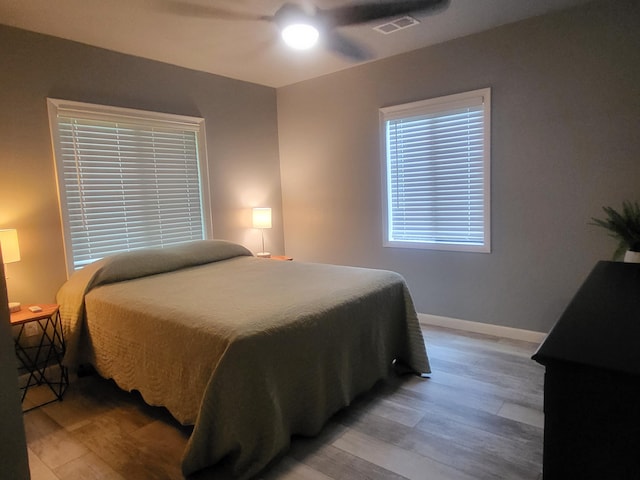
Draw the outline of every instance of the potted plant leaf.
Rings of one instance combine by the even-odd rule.
[[[640,205],[636,202],[624,201],[620,212],[610,207],[602,207],[607,217],[603,219],[592,218],[592,225],[599,226],[609,231],[609,235],[618,241],[618,246],[614,253],[613,259],[619,259],[624,255],[624,262],[640,262]]]

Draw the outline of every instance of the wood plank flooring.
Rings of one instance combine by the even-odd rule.
[[[541,476],[543,430],[543,369],[529,358],[538,345],[429,326],[422,326],[433,371],[430,380],[408,375],[381,383],[331,419],[318,437],[312,438],[294,438],[289,453],[275,461],[257,477],[263,480],[290,479],[302,480],[355,479],[476,480],[480,479],[539,480]],[[191,429],[180,426],[164,409],[147,406],[138,394],[123,392],[111,382],[95,376],[73,379],[63,401],[47,405],[24,414],[32,480],[181,479],[180,459]],[[212,472],[202,472],[192,480],[214,479]]]

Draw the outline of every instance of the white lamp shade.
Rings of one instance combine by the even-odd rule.
[[[272,223],[271,208],[253,208],[253,228],[268,229],[272,228]]]
[[[2,259],[4,264],[20,261],[20,254],[18,241],[17,230],[13,229],[0,229],[0,243],[2,251]]]

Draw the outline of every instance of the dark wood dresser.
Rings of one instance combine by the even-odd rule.
[[[543,472],[544,480],[594,479],[603,480],[640,479],[640,264],[599,261],[533,357],[534,360],[545,366],[544,401],[545,422]]]

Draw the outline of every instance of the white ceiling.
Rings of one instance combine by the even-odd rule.
[[[279,87],[349,68],[356,64],[319,48],[304,52],[290,50],[280,42],[275,25],[262,21],[226,20],[212,17],[182,16],[168,11],[161,0],[0,0],[0,23],[133,55],[273,87]],[[379,59],[485,30],[500,25],[584,3],[590,0],[451,0],[451,5],[445,12],[432,16],[414,15],[421,24],[386,36],[371,28],[384,22],[341,28],[340,33],[366,46]],[[196,5],[211,5],[233,11],[272,15],[286,0],[180,0]],[[315,5],[321,8],[330,8],[350,3],[362,3],[362,0],[316,0]]]

